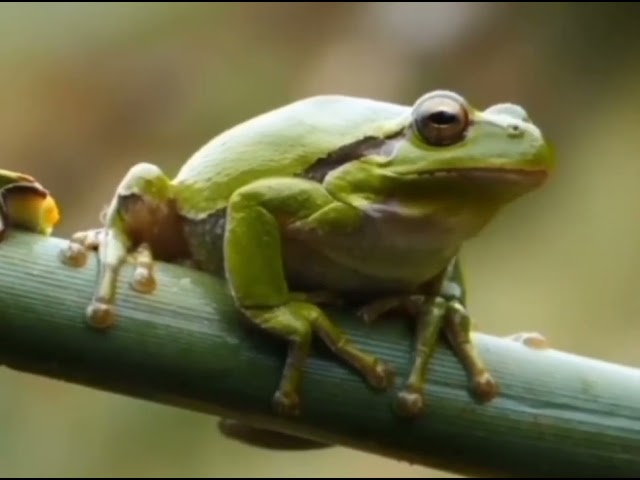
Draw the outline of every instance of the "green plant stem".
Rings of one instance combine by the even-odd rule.
[[[96,259],[93,254],[84,268],[75,269],[61,265],[56,256],[67,241],[13,231],[0,246],[0,350],[2,363],[10,368],[153,401],[240,420],[256,425],[466,475],[603,477],[640,475],[640,370],[551,350],[534,350],[512,341],[477,333],[476,341],[489,367],[502,387],[501,396],[488,405],[478,405],[468,396],[465,373],[448,348],[442,346],[433,358],[426,394],[429,402],[423,418],[405,421],[394,414],[393,401],[409,371],[413,349],[412,331],[408,322],[387,320],[366,327],[352,312],[330,311],[357,344],[393,364],[398,374],[395,391],[380,394],[368,388],[361,378],[318,343],[307,366],[302,395],[302,416],[292,419],[277,417],[271,409],[271,400],[283,369],[286,347],[280,341],[249,327],[237,311],[223,283],[200,272],[166,264],[156,264],[158,290],[152,295],[137,294],[127,286],[134,270],[127,264],[120,277],[116,327],[106,332],[95,332],[85,324],[84,312],[92,296],[96,273]]]

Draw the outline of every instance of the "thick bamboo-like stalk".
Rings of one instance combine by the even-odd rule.
[[[426,391],[429,405],[423,417],[412,421],[397,417],[392,409],[395,392],[379,393],[368,388],[361,378],[317,342],[304,382],[302,415],[295,419],[277,417],[271,409],[271,400],[280,376],[286,352],[284,343],[250,328],[237,311],[223,283],[204,274],[173,265],[157,264],[158,290],[151,297],[136,293],[127,286],[133,270],[127,265],[119,282],[118,325],[108,332],[96,332],[86,326],[84,314],[92,295],[96,273],[95,256],[81,270],[61,265],[56,256],[67,241],[12,231],[0,246],[0,353],[3,364],[12,368],[127,395],[241,420],[260,426],[467,475],[603,477],[640,475],[640,370],[551,350],[534,350],[508,340],[477,333],[476,340],[487,363],[502,388],[501,396],[488,405],[477,405],[469,397],[462,368],[447,348],[438,349],[430,369],[430,382]],[[358,345],[393,364],[398,374],[396,389],[402,386],[412,359],[412,330],[406,322],[385,320],[370,326],[363,325],[351,312],[331,311],[334,319],[341,324]]]

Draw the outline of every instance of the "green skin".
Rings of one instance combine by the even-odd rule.
[[[408,106],[338,95],[307,98],[258,116],[215,137],[191,157],[171,181],[156,165],[136,164],[123,179],[107,212],[104,228],[75,233],[63,258],[67,264],[82,265],[86,249],[98,249],[101,269],[88,315],[89,323],[99,329],[114,325],[115,284],[119,269],[129,254],[136,253],[138,265],[132,284],[137,291],[150,293],[156,287],[151,267],[153,260],[183,262],[226,279],[237,305],[252,322],[289,343],[287,361],[272,403],[279,414],[294,415],[300,412],[299,388],[313,333],[319,335],[338,356],[356,369],[371,386],[382,391],[393,386],[393,368],[354,345],[322,311],[322,304],[341,300],[359,305],[363,318],[370,322],[394,309],[412,315],[417,323],[416,348],[411,372],[396,400],[400,415],[417,416],[423,409],[427,367],[442,333],[468,373],[472,393],[480,401],[490,401],[499,389],[475,349],[470,334],[470,319],[465,306],[465,291],[457,256],[462,245],[477,234],[503,206],[542,185],[552,167],[552,156],[538,128],[530,122],[521,106],[501,103],[483,111],[474,110],[459,94],[435,90]]]

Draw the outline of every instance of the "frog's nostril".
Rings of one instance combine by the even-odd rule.
[[[516,123],[512,123],[507,126],[508,136],[511,137],[519,137],[523,135],[524,131],[524,130],[521,125]]]

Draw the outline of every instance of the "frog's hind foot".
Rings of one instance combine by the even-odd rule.
[[[279,415],[294,416],[299,415],[301,408],[299,395],[303,376],[303,369],[308,357],[313,334],[317,334],[334,352],[362,375],[371,387],[377,390],[385,390],[392,387],[395,375],[393,369],[381,360],[357,348],[340,329],[335,326],[318,307],[310,303],[294,300],[280,307],[263,309],[243,309],[244,313],[255,323],[264,329],[288,341],[289,345],[287,358],[278,388],[272,400],[273,406]]]

